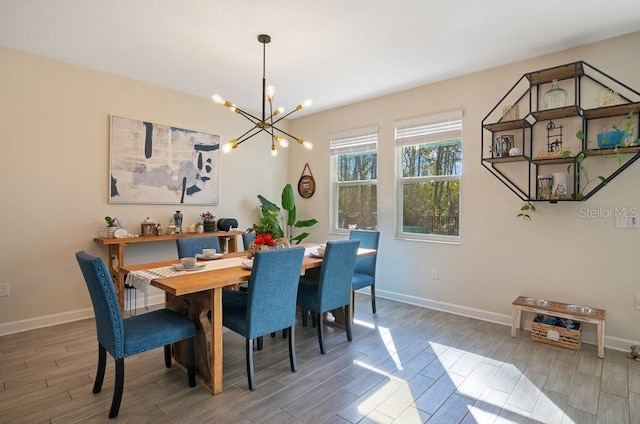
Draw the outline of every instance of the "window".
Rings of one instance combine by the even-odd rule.
[[[331,195],[330,209],[331,233],[347,233],[349,229],[375,229],[377,225],[377,133],[379,129],[375,126],[332,135],[330,139],[331,169]]]
[[[397,169],[398,196],[397,235],[403,238],[458,242],[460,235],[459,228],[460,183],[462,169],[462,140],[461,136],[462,112],[456,111],[422,118],[413,119],[395,123],[395,134]]]

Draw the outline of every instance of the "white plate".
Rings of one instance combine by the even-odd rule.
[[[203,254],[199,253],[195,255],[196,258],[200,260],[213,260],[222,258],[224,255],[225,254],[219,253],[217,253],[212,256],[204,256]]]
[[[174,270],[179,271],[192,271],[196,270],[201,269],[206,266],[206,264],[202,264],[196,263],[196,265],[192,268],[184,268],[182,264],[175,264],[171,265]]]
[[[253,262],[251,261],[242,261],[241,264],[242,268],[248,269],[252,269]]]
[[[318,258],[323,258],[323,255],[319,254],[316,250],[315,252],[309,252],[309,254],[311,257]]]

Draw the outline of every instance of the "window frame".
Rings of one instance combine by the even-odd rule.
[[[346,181],[338,181],[338,156],[348,154],[374,152],[376,155],[376,177],[378,174],[378,147],[379,137],[378,126],[376,125],[330,134],[329,138],[330,152],[330,185],[329,208],[329,234],[344,235],[348,235],[350,230],[346,228],[339,228],[339,188],[353,186],[376,186],[376,191],[378,179]],[[376,214],[378,204],[376,200]],[[369,148],[374,144],[375,148]]]
[[[461,218],[463,159],[462,152],[463,143],[462,132],[462,111],[453,111],[443,113],[394,122],[394,132],[396,167],[395,177],[396,181],[396,214],[395,237],[400,239],[457,244],[461,243],[462,225]],[[441,182],[444,181],[458,181],[459,186],[458,199],[458,236],[450,235],[415,233],[404,231],[403,221],[404,217],[404,189],[407,184]],[[441,143],[449,142],[453,140],[459,140],[460,146],[460,174],[408,177],[404,176],[402,149],[409,146],[437,145]],[[403,134],[410,134],[414,130],[418,130],[418,135],[413,136],[403,136]],[[420,137],[421,141],[408,141],[413,137]]]

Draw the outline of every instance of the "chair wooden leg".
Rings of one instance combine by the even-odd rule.
[[[350,316],[350,305],[346,305],[345,308],[345,318],[346,316],[345,322],[345,326],[347,338],[350,343],[352,340],[352,332]]]
[[[314,313],[314,319],[315,321],[317,317],[318,323],[317,328],[318,340],[321,354],[325,354],[325,351],[323,337],[323,327],[321,319],[321,314],[317,313]]]
[[[171,359],[171,349],[172,345],[170,344],[164,346],[164,350],[165,366],[167,368],[171,368],[172,364]]]
[[[303,327],[307,327],[307,319],[308,311],[302,308],[301,311],[301,319],[302,325]]]
[[[375,288],[375,284],[372,284],[371,287],[371,297],[372,311],[375,315],[376,311],[376,307]]]
[[[254,365],[253,358],[253,339],[246,338],[246,362],[248,383],[249,389],[254,392],[255,389]]]
[[[123,392],[124,378],[124,358],[120,358],[115,360],[115,367],[116,375],[115,379],[114,392],[113,396],[112,403],[109,414],[109,418],[113,418],[118,415],[122,397]]]
[[[106,349],[99,343],[98,360],[98,366],[97,370],[93,389],[93,393],[99,393],[101,390],[104,378],[105,371],[106,365]]]
[[[191,337],[185,341],[187,347],[188,353],[187,351],[188,363],[187,367],[188,373],[188,381],[189,387],[196,387],[196,371],[195,348],[195,337]]]
[[[296,373],[297,369],[297,364],[295,346],[295,340],[294,327],[289,327],[288,329],[284,329],[283,332],[287,331],[289,338],[289,355],[291,371]]]

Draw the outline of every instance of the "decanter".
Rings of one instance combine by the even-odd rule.
[[[545,109],[551,109],[563,107],[566,105],[567,92],[563,89],[558,86],[558,79],[553,79],[551,88],[544,94],[543,99]]]

